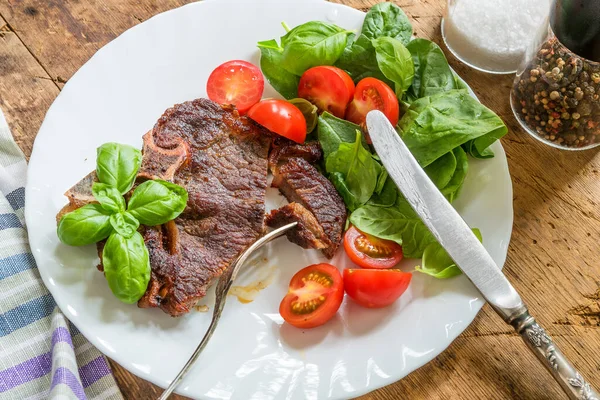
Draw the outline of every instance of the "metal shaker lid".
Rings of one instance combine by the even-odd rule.
[[[574,53],[589,60],[600,62],[600,0],[554,0],[550,15],[550,24],[553,31],[561,43]]]

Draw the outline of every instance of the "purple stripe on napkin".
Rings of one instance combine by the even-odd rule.
[[[106,361],[103,356],[100,356],[79,369],[79,373],[84,388],[88,387],[103,377],[112,373]]]
[[[52,349],[54,349],[54,346],[59,342],[64,342],[69,344],[72,349],[73,345],[71,337],[69,331],[64,327],[59,327],[53,331],[51,343]]]
[[[64,384],[68,386],[77,397],[78,399],[82,400],[86,400],[86,396],[82,386],[78,381],[78,380],[71,371],[63,367],[56,368],[56,370],[52,379],[51,390],[58,384]]]
[[[30,381],[41,377],[49,373],[52,367],[52,357],[50,352],[48,352],[17,365],[2,371],[0,371],[0,393]]]

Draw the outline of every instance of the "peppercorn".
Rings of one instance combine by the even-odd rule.
[[[580,147],[600,142],[600,65],[581,58],[567,49],[553,36],[544,43],[521,75],[516,78],[512,93],[512,103],[516,114],[524,126],[528,127],[545,139],[560,145],[570,147]]]

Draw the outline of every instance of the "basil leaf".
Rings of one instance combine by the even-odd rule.
[[[140,224],[139,221],[128,212],[121,212],[110,215],[110,223],[116,232],[126,238],[130,238],[137,230]]]
[[[421,165],[425,167],[446,153],[471,140],[476,139],[473,145],[480,154],[487,146],[507,133],[507,129],[502,120],[493,112],[481,104],[464,90],[453,90],[419,99],[412,104],[398,124],[398,128],[403,140]]]
[[[117,213],[121,212],[125,210],[125,201],[122,195],[115,187],[99,182],[95,182],[92,186],[92,193],[95,198],[105,210],[113,213]]]
[[[117,188],[120,193],[124,194],[129,191],[132,187],[141,164],[142,155],[141,151],[131,146],[115,143],[105,143],[97,149],[97,160],[96,173],[99,181],[110,186]]]
[[[422,262],[422,266],[417,266],[416,271],[432,276],[439,279],[447,279],[461,274],[462,272],[457,266],[442,246],[437,242],[428,245],[423,253]],[[482,242],[482,236],[480,230],[475,228],[471,230],[476,235],[480,242]]]
[[[140,233],[135,232],[129,239],[117,233],[111,234],[106,243],[103,250],[102,259],[105,276],[111,290],[116,297],[123,302],[131,304],[136,302],[145,294],[150,278],[150,264],[148,251]]]
[[[283,48],[279,46],[275,40],[261,41],[257,44],[261,52],[260,65],[262,72],[267,80],[277,92],[287,99],[291,99],[297,97],[297,90],[300,78],[286,70],[281,66],[283,55]]]
[[[456,147],[453,151],[456,161],[456,168],[452,177],[449,182],[441,191],[446,197],[451,204],[458,196],[462,187],[468,171],[468,159],[466,154],[462,147]]]
[[[372,41],[375,50],[378,67],[385,76],[394,83],[396,95],[400,98],[402,95],[412,84],[414,76],[414,66],[411,54],[399,40],[388,37],[380,37]]]
[[[356,206],[356,202],[360,205],[365,204],[373,194],[377,185],[377,180],[378,176],[381,171],[381,167],[372,157],[371,153],[362,146],[361,141],[362,134],[356,130],[354,143],[341,143],[337,151],[331,154],[326,160],[326,171],[331,174],[335,172],[341,173],[349,191],[355,198],[356,200],[346,206],[352,211]]]
[[[142,224],[150,226],[160,225],[174,219],[182,213],[186,206],[188,197],[186,189],[178,185],[166,181],[158,180],[150,180],[138,185],[132,195],[128,205],[128,211]]]
[[[64,215],[59,222],[57,230],[57,235],[62,243],[73,246],[81,246],[96,243],[108,237],[112,230],[109,220],[109,213],[99,204],[89,204]]]
[[[365,17],[362,29],[362,34],[371,39],[382,37],[390,37],[399,40],[405,45],[409,43],[413,33],[413,28],[408,18],[401,8],[392,3],[387,2],[377,4],[370,9]]]
[[[305,118],[307,127],[307,133],[311,133],[315,128],[317,124],[318,114],[318,108],[313,104],[307,100],[302,98],[295,98],[288,101],[297,107],[301,111]]]
[[[343,143],[354,143],[356,136],[356,131],[361,129],[359,126],[348,121],[336,117],[324,111],[318,118],[318,138],[324,154],[325,159],[327,159],[331,153],[337,151],[340,144]],[[363,147],[368,147],[363,137]]]
[[[406,47],[412,55],[414,66],[414,77],[412,86],[408,93],[412,99],[416,99],[455,89],[459,89],[451,69],[443,52],[437,44],[426,39],[417,38],[408,43]]]
[[[352,32],[332,24],[316,21],[311,21],[296,27],[290,31],[282,38],[283,54],[281,62],[281,66],[291,73],[300,76],[308,69],[315,66],[326,65],[333,65],[341,55],[345,48],[347,43],[348,37]]]
[[[390,86],[394,85],[380,70],[377,62],[375,49],[370,39],[361,34],[355,41],[350,43],[346,48],[335,65],[344,70],[350,75],[356,84],[365,77],[373,77],[381,80]]]

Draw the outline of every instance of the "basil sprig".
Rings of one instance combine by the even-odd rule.
[[[63,216],[58,224],[57,233],[60,240],[67,245],[78,246],[88,245],[107,239],[102,255],[105,275],[111,290],[118,299],[126,303],[136,303],[146,291],[150,276],[150,267],[149,254],[142,236],[138,231],[140,224],[154,226],[163,224],[179,216],[186,207],[188,196],[186,189],[178,185],[163,180],[151,180],[138,185],[131,195],[128,205],[123,197],[133,187],[141,162],[141,152],[133,147],[116,143],[108,143],[98,147],[96,172],[99,181],[92,185],[92,194],[98,202],[86,205]]]

